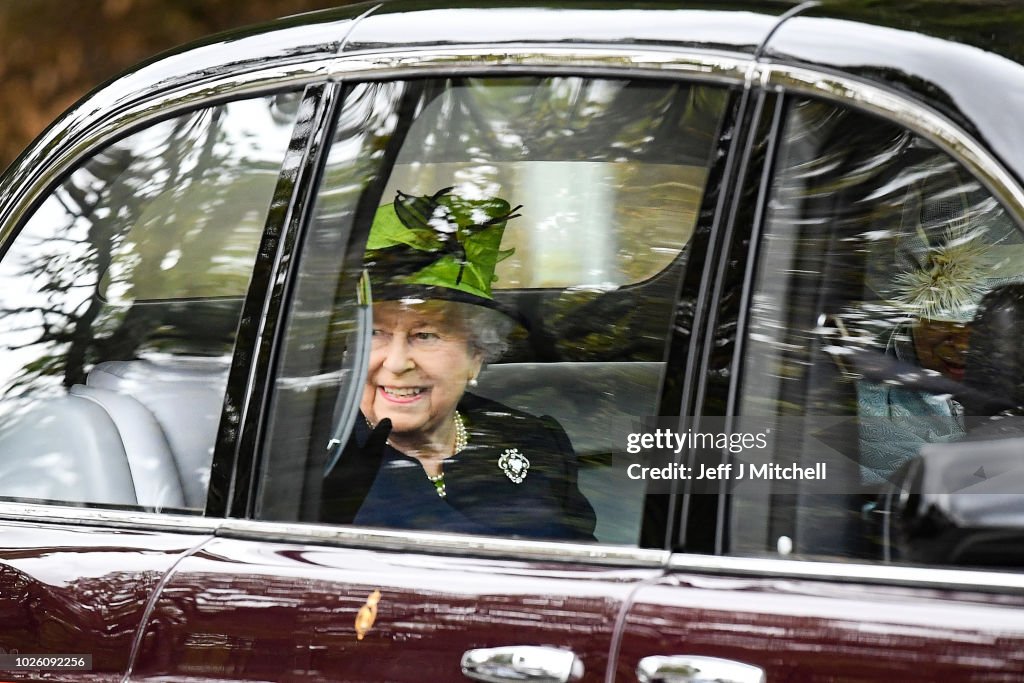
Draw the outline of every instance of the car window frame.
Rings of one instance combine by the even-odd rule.
[[[1018,226],[1024,230],[1024,188],[997,156],[952,119],[914,97],[857,76],[777,60],[758,63],[753,76],[758,85],[753,96],[764,101],[775,95],[779,99],[762,114],[773,121],[761,141],[771,149],[765,169],[749,173],[740,180],[741,186],[753,191],[758,198],[751,222],[734,226],[734,244],[750,241],[745,253],[747,276],[744,280],[735,335],[736,340],[727,391],[717,398],[725,401],[727,420],[736,420],[742,383],[745,338],[755,282],[753,276],[774,175],[775,158],[785,121],[786,102],[791,98],[810,97],[878,116],[926,139],[971,173],[993,196]],[[1020,593],[1024,588],[1024,573],[971,568],[894,565],[860,560],[838,562],[825,559],[791,559],[784,555],[760,557],[731,556],[726,553],[730,504],[728,491],[720,491],[714,519],[705,515],[700,521],[715,525],[716,549],[713,557],[675,552],[668,563],[674,571],[688,571],[744,576],[751,574],[944,589],[978,589],[988,592]],[[759,142],[752,136],[749,145]]]
[[[296,252],[301,244],[300,227],[305,221],[313,201],[322,150],[328,139],[332,112],[336,108],[340,87],[337,83],[324,82],[306,86],[300,106],[291,143],[280,170],[248,291],[243,306],[211,468],[210,486],[204,515],[210,517],[244,517],[250,513],[261,450],[258,446],[264,427],[263,415],[268,409],[272,369],[279,350],[276,343],[287,308],[282,305],[291,290]]]
[[[309,87],[327,82],[325,60],[319,59],[302,64],[293,64],[285,68],[262,65],[257,69],[227,74],[199,83],[190,82],[174,89],[138,92],[122,108],[99,112],[96,120],[70,115],[59,119],[22,157],[31,157],[53,137],[61,142],[49,144],[45,165],[33,170],[32,177],[21,183],[14,183],[16,163],[4,178],[2,194],[7,202],[0,211],[0,218],[7,227],[0,235],[0,258],[4,257],[23,229],[54,190],[86,161],[118,141],[167,120],[229,102],[264,97],[287,92],[304,93]],[[214,487],[212,476],[206,506],[199,515],[132,510],[53,502],[0,501],[0,519],[49,521],[87,525],[208,532],[216,527],[219,511],[209,505]],[[244,295],[248,299],[259,284],[256,272],[262,264],[275,258],[277,252],[264,249],[268,230],[277,219],[269,211],[253,266],[254,274]],[[248,335],[243,317],[232,355],[233,366]],[[219,450],[223,430],[225,412],[222,408],[217,440]],[[300,127],[296,121],[289,138],[291,143]],[[275,183],[280,184],[283,164]]]
[[[341,83],[432,77],[556,75],[619,78],[642,78],[657,81],[685,81],[730,87],[739,92],[749,91],[752,56],[695,49],[642,48],[624,51],[621,47],[583,46],[567,48],[563,46],[510,47],[499,51],[484,45],[464,48],[442,48],[419,51],[393,49],[367,54],[342,55],[332,67],[332,74]],[[509,544],[498,537],[381,530],[355,526],[339,527],[320,524],[280,522],[252,519],[253,497],[247,502],[238,501],[229,514],[231,529],[247,535],[264,523],[283,539],[296,540],[304,538],[321,544],[328,537],[342,543],[374,546],[379,542],[390,550],[420,548],[425,544],[443,551],[506,555]],[[660,553],[670,545],[681,508],[673,502],[668,505],[669,531],[660,548],[562,544],[560,556],[569,561],[629,557],[632,549],[638,558],[649,558],[652,552]],[[530,548],[538,549],[539,557],[550,557],[543,541],[515,540],[510,546],[516,548],[515,557],[532,557]],[[678,414],[685,415],[694,392],[687,387],[677,406]],[[712,211],[717,226],[721,208],[717,202],[709,210],[705,193],[700,212]],[[270,419],[268,399],[264,395],[256,408],[262,411],[264,425]],[[274,341],[274,356],[281,352],[285,331],[282,324]],[[249,475],[248,486],[254,492],[260,470],[257,466]],[[307,228],[312,219],[313,206],[306,206],[302,228]],[[349,248],[359,250],[367,235],[349,240]],[[261,463],[266,456],[265,439],[254,457]],[[322,166],[326,159],[310,159],[308,163]],[[712,260],[707,260],[701,282],[707,281],[705,272]],[[283,311],[278,320],[287,320],[288,311]],[[401,537],[408,536],[408,543],[398,543]],[[688,385],[692,373],[684,373]],[[294,280],[294,270],[286,276]],[[627,56],[629,66],[622,66]]]

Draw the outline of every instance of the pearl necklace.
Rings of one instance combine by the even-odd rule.
[[[460,414],[457,410],[454,415],[455,429],[455,441],[453,455],[462,451],[468,445],[468,434]],[[434,486],[438,496],[442,499],[446,497],[446,489],[443,470],[440,474],[432,476],[427,474],[428,479]]]
[[[465,449],[468,443],[468,433],[461,415],[457,410],[454,414],[455,440],[453,452],[453,456]],[[440,474],[432,476],[426,475],[428,479],[434,486],[438,496],[442,499],[446,497],[446,489],[443,470]],[[374,426],[367,418],[366,423],[372,430]],[[386,443],[393,447],[389,438]]]

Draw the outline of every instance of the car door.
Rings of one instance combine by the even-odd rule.
[[[727,74],[667,76],[656,66],[622,70],[595,49],[586,75],[565,68],[540,48],[530,50],[533,63],[551,65],[528,73],[508,69],[507,53],[419,54],[406,70],[394,70],[390,58],[341,64],[346,79],[326,97],[336,104],[319,126],[325,135],[316,191],[293,209],[296,255],[274,276],[290,297],[281,329],[266,331],[275,351],[264,361],[272,392],[252,405],[253,452],[239,451],[230,518],[218,527],[217,538],[179,562],[161,588],[140,639],[131,680],[348,680],[357,681],[488,680],[606,680],[614,632],[630,593],[663,575],[671,495],[652,495],[625,474],[620,457],[631,421],[665,411],[677,421],[690,359],[690,319],[697,302],[743,83],[743,68]],[[572,443],[578,486],[597,515],[590,541],[543,539],[534,531],[466,534],[419,527],[320,524],[320,497],[332,460],[353,433],[365,381],[372,313],[363,257],[373,216],[398,196],[430,198],[454,189],[467,194],[493,192],[521,206],[505,228],[500,249],[513,252],[494,270],[493,297],[521,324],[508,335],[506,355],[483,370],[474,391],[509,413],[552,416]],[[459,58],[475,65],[472,75],[458,69]],[[454,478],[446,483],[450,497],[463,484]],[[496,463],[486,477],[506,478]],[[701,59],[688,54],[681,62],[695,66]],[[392,504],[399,513],[406,501],[399,495]]]
[[[7,186],[24,204],[11,212],[22,220],[6,226],[0,272],[2,370],[0,409],[0,615],[0,653],[5,680],[123,680],[145,612],[163,577],[176,561],[211,538],[217,520],[204,517],[211,464],[239,322],[277,182],[294,132],[302,90],[248,95],[184,111],[164,111],[159,101],[138,104],[144,124],[112,130],[102,138],[78,131],[79,159],[62,170],[52,159],[39,173],[54,180],[46,187]]]
[[[766,66],[764,82],[790,86],[761,94],[743,187],[734,194],[737,222],[721,288],[723,304],[707,339],[728,354],[707,354],[703,429],[764,438],[739,448],[691,449],[689,464],[720,476],[687,481],[692,510],[666,576],[634,593],[620,635],[616,680],[727,681],[818,680],[870,681],[1009,680],[1020,677],[1021,585],[1013,531],[995,532],[986,510],[996,499],[931,481],[909,488],[901,473],[905,463],[929,462],[932,449],[950,449],[981,480],[983,450],[956,442],[979,416],[963,396],[959,343],[939,341],[924,346],[922,331],[951,316],[943,307],[974,311],[990,290],[1019,278],[1020,216],[994,199],[990,181],[998,165],[990,156],[954,155],[950,142],[965,134],[941,117],[925,118],[918,103],[900,102],[879,111],[880,89],[833,75],[795,87],[785,65]],[[944,259],[957,268],[979,268],[971,293],[949,298],[943,279],[962,286],[963,271],[914,287]],[[958,501],[973,508],[972,516],[947,521],[940,512]],[[947,368],[928,360],[931,347],[942,348]],[[943,500],[930,510],[914,501]],[[934,294],[950,304],[927,305]]]

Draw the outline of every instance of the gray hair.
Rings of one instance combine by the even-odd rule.
[[[496,310],[476,305],[463,306],[463,323],[469,335],[469,343],[474,350],[480,353],[485,364],[495,361],[503,355],[509,347],[508,338],[515,324],[513,320],[504,314]]]
[[[471,352],[480,354],[485,364],[495,361],[505,353],[509,346],[507,339],[516,323],[513,319],[497,310],[482,305],[459,301],[449,301],[441,299],[425,299],[406,297],[396,301],[404,306],[432,305],[442,310],[446,324],[454,325],[467,335],[467,342]]]

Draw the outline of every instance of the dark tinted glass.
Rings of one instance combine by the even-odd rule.
[[[345,98],[302,268],[304,281],[293,314],[271,441],[273,477],[264,481],[262,514],[374,526],[636,544],[640,527],[646,485],[613,466],[612,455],[623,451],[629,417],[656,415],[684,275],[693,257],[689,249],[727,96],[726,91],[677,83],[560,77],[425,80],[354,85]],[[360,304],[356,281],[365,266],[373,304]],[[333,246],[353,232],[346,258]],[[312,276],[336,268],[330,279]]]
[[[1014,349],[1021,329],[986,321],[998,301],[1018,298],[1024,277],[1024,236],[991,194],[955,160],[924,139],[886,121],[817,101],[796,101],[789,107],[765,229],[757,259],[756,282],[745,348],[741,413],[774,435],[747,465],[771,465],[762,478],[737,487],[731,522],[731,549],[738,553],[788,552],[891,560],[916,558],[917,552],[894,502],[904,492],[944,495],[972,483],[911,482],[907,475],[923,464],[932,473],[940,459],[955,456],[966,466],[985,449],[969,444],[986,436],[995,416],[1011,414],[1021,403],[1016,379],[1024,369]],[[953,549],[932,561],[959,562]]]
[[[281,163],[288,147],[298,102],[296,93],[231,102],[191,112],[150,126],[103,148],[73,171],[48,195],[7,249],[0,264],[0,356],[0,497],[157,508],[203,509],[213,448],[238,320]]]

